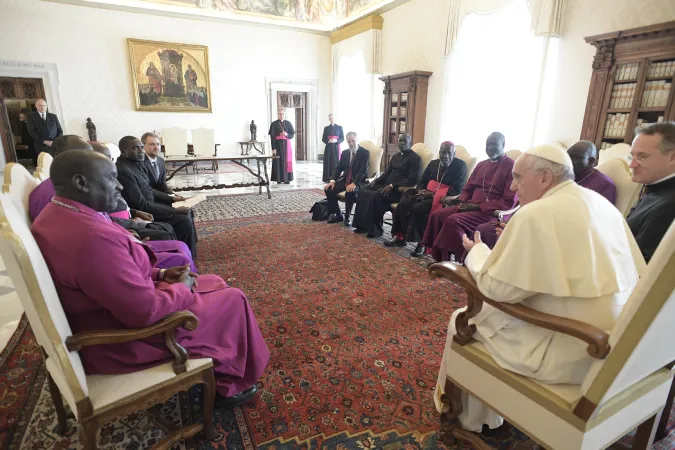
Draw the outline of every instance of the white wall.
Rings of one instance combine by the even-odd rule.
[[[447,0],[412,0],[383,14],[382,47],[382,73],[388,75],[415,70],[434,72],[429,81],[426,118],[425,143],[433,152],[437,150],[442,140],[440,134],[440,123],[444,76],[444,50],[449,3]],[[379,130],[381,135],[382,124],[380,116]]]
[[[563,25],[563,36],[558,44],[557,57],[551,61],[555,83],[552,97],[545,102],[551,105],[550,114],[546,114],[536,135],[543,142],[560,141],[568,145],[579,139],[592,71],[591,64],[596,50],[584,41],[584,37],[602,33],[675,20],[675,0],[566,0]],[[413,70],[426,70],[435,73],[430,79],[426,120],[425,142],[430,149],[437,149],[441,141],[453,137],[440,135],[441,129],[444,68],[444,46],[446,34],[449,2],[445,0],[413,0],[383,14],[384,20],[382,34],[383,74],[391,74]]]
[[[560,141],[567,145],[575,142],[580,136],[592,71],[591,65],[595,54],[595,47],[585,42],[584,37],[675,20],[675,0],[566,0],[566,9],[563,24],[563,36],[559,41],[557,67],[555,71],[557,88],[553,96],[552,111],[545,135],[547,141]]]
[[[249,138],[248,123],[255,118],[259,139],[265,139],[269,125],[265,77],[319,80],[319,117],[327,117],[330,92],[330,42],[327,36],[255,26],[170,18],[29,0],[0,0],[0,59],[57,64],[63,115],[61,122],[66,132],[86,136],[85,121],[90,116],[97,127],[99,140],[117,142],[123,135],[139,135],[146,131],[176,126],[187,128],[209,127],[215,129],[217,143],[221,143],[220,154],[231,155],[238,153],[235,142]],[[135,111],[126,38],[132,38],[206,45],[209,50],[212,104],[213,113],[168,113]]]

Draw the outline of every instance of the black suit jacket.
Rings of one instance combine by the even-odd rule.
[[[156,163],[159,170],[159,176],[156,178],[151,161],[146,157],[143,164],[148,174],[148,181],[154,192],[155,198],[164,203],[172,204],[174,198],[169,194],[173,194],[173,192],[168,186],[166,180],[166,175],[165,162],[163,158],[159,157],[156,158]]]
[[[129,160],[123,157],[119,157],[116,163],[118,171],[118,180],[123,186],[122,196],[130,208],[152,214],[157,221],[170,220],[176,213],[174,208],[158,201],[155,197],[153,190],[149,183],[149,176],[143,163]]]
[[[44,144],[43,141],[51,141],[64,134],[56,115],[48,112],[46,114],[46,118],[44,121],[36,110],[28,114],[27,123],[28,132],[33,139],[36,153],[45,152],[51,153],[50,147]]]
[[[352,181],[357,185],[363,185],[366,181],[369,162],[369,151],[359,146],[354,157],[354,161],[352,164]],[[342,152],[340,159],[335,171],[333,179],[334,181],[344,179],[349,169],[350,161],[350,150],[348,149]]]

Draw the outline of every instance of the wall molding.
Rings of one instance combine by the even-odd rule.
[[[370,15],[336,30],[330,33],[331,44],[334,44],[372,29],[377,30],[382,30],[384,18],[379,15]]]

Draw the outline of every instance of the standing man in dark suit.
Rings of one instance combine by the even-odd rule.
[[[350,225],[349,219],[351,212],[352,206],[356,199],[356,196],[361,186],[366,183],[367,172],[369,163],[369,151],[359,146],[357,136],[355,132],[350,132],[346,135],[349,148],[343,152],[334,173],[334,175],[324,189],[327,197],[329,218],[327,223],[337,223],[343,220],[345,227]],[[346,197],[345,201],[346,213],[343,219],[338,204],[337,194],[346,190]]]
[[[161,202],[170,205],[174,202],[186,200],[182,197],[175,194],[168,186],[166,180],[165,160],[159,155],[161,148],[161,144],[159,136],[155,133],[151,132],[147,132],[140,137],[143,144],[146,157],[144,162],[144,166],[147,170],[149,175],[148,177],[150,186],[152,187],[155,198]]]
[[[333,114],[328,114],[330,125],[325,127],[324,130],[322,140],[324,144],[326,144],[323,156],[323,181],[327,183],[329,182],[338,163],[338,158],[340,145],[344,140],[343,128],[335,123]]]
[[[52,141],[63,134],[57,115],[47,112],[47,105],[45,99],[39,99],[35,104],[37,111],[29,113],[27,122],[28,128],[28,132],[33,139],[34,143],[35,151],[38,156],[40,152],[46,152],[52,154],[51,149]]]

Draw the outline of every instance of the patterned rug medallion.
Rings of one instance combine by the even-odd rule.
[[[468,449],[463,445],[444,446],[438,439],[438,417],[431,398],[446,337],[447,319],[465,300],[465,293],[446,281],[430,281],[422,261],[407,256],[408,249],[390,250],[381,245],[383,239],[369,240],[340,225],[312,222],[307,212],[314,202],[323,197],[318,190],[275,192],[271,201],[259,195],[212,197],[195,209],[200,236],[199,272],[217,274],[247,294],[271,352],[271,361],[260,381],[260,391],[255,400],[240,408],[217,411],[214,420],[224,439],[216,444],[193,439],[179,444],[176,449],[383,449]],[[55,432],[56,421],[52,402],[46,389],[44,365],[30,328],[24,320],[0,360],[0,449],[79,449],[77,424],[71,419],[71,434],[64,437]],[[143,449],[149,447],[176,426],[200,419],[201,392],[196,388],[163,404],[105,425],[99,435],[99,449]],[[489,435],[488,444],[503,450],[526,436],[507,424]],[[653,448],[662,450],[675,448],[671,435]]]

